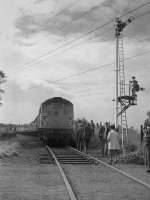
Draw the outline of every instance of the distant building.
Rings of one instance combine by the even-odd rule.
[[[16,125],[12,124],[2,124],[1,122],[0,127],[0,135],[9,134],[14,134],[16,130]]]

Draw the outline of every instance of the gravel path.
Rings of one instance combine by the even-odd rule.
[[[40,154],[47,154],[46,150],[41,146],[40,142],[38,142],[36,138],[32,138],[27,136],[18,136],[12,143],[12,145],[15,141],[15,145],[13,151],[17,153],[13,155],[12,154],[4,156],[0,160],[0,200],[51,200],[49,199],[56,200],[68,200],[69,198],[64,184],[56,166],[52,164],[51,165],[47,164],[40,164]],[[10,141],[8,146],[10,146]]]

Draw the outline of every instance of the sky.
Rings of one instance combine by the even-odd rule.
[[[124,40],[124,58],[130,58],[125,60],[125,70],[126,84],[134,75],[145,90],[138,93],[138,105],[130,107],[127,112],[129,126],[139,127],[141,123],[145,120],[147,111],[150,110],[150,88],[149,79],[150,69],[149,65],[150,61],[150,3],[146,4],[147,0],[128,0],[124,1],[118,0],[37,0],[0,0],[0,70],[4,71],[7,77],[7,82],[0,86],[6,91],[1,96],[2,105],[0,109],[0,122],[5,123],[28,123],[35,119],[38,113],[40,105],[45,100],[56,96],[60,96],[69,100],[74,104],[74,108],[75,118],[85,118],[89,120],[93,120],[97,122],[101,122],[109,121],[113,123],[115,120],[115,103],[112,101],[115,97],[115,59],[116,55],[115,22],[115,18],[122,16],[121,20],[126,21],[129,17],[134,16],[134,20],[123,30]],[[141,8],[137,9],[140,5],[144,5]]]

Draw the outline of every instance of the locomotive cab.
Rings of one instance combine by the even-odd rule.
[[[73,123],[74,119],[73,110],[73,104],[69,101],[60,97],[54,97],[54,98],[46,100],[46,101],[42,103],[40,109],[38,118],[39,120],[39,124],[38,122],[40,135],[45,142],[51,145],[58,145],[62,144],[66,145],[72,143],[73,143]]]

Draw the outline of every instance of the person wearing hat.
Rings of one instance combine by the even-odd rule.
[[[134,96],[136,96],[136,91],[137,93],[140,89],[138,82],[133,75],[131,82],[130,80],[131,84],[131,88],[133,97]]]

